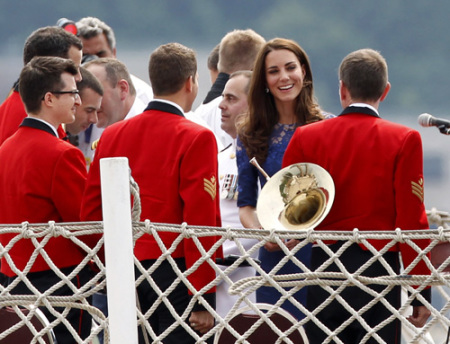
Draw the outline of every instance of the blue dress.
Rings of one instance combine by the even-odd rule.
[[[252,165],[249,163],[249,159],[242,143],[238,137],[237,144],[236,154],[238,169],[238,207],[249,206],[256,207],[258,195],[258,178],[262,189],[266,181],[265,177]],[[281,169],[283,156],[289,142],[298,124],[276,124],[269,139],[270,140],[268,154],[266,161],[261,166],[270,177]],[[263,247],[259,250],[259,258],[261,262],[261,266],[264,271],[270,272],[280,260],[284,258],[285,254],[282,251],[270,252]],[[258,303],[264,303],[275,304],[282,295],[275,288],[271,287],[261,287],[256,292],[256,298]],[[296,258],[307,266],[310,267],[311,243],[297,252]],[[277,272],[277,275],[285,274],[300,273],[304,272],[290,260]],[[285,301],[281,307],[286,310],[299,320],[304,319],[304,314],[295,306],[290,301]],[[292,296],[299,302],[306,307],[306,294],[307,290],[305,286]]]

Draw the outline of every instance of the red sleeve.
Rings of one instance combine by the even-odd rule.
[[[422,144],[420,136],[417,131],[411,131],[406,137],[397,158],[396,168],[394,172],[394,182],[396,209],[397,210],[395,226],[404,230],[425,229],[429,228],[425,209],[423,201],[424,196],[423,161]],[[419,254],[407,244],[399,244],[405,270],[416,257]],[[430,272],[422,260],[412,271],[412,274],[429,274]],[[416,240],[415,242],[423,251],[429,244],[430,240]]]
[[[208,131],[202,131],[195,138],[186,151],[180,165],[180,195],[184,203],[183,216],[183,220],[189,225],[212,226],[221,226],[219,202],[219,192],[217,152],[217,147],[215,138],[212,132]],[[204,263],[197,268],[188,278],[194,286],[198,290],[215,278],[215,271],[208,263]],[[184,240],[186,265],[188,269],[194,265],[201,256],[201,255],[193,239]],[[198,238],[206,252],[212,247],[217,240],[216,237],[209,236]]]

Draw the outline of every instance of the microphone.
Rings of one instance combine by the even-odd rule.
[[[418,122],[420,126],[426,127],[437,126],[441,133],[442,133],[446,135],[450,135],[450,121],[444,119],[438,118],[435,117],[427,113],[422,113],[418,118]]]

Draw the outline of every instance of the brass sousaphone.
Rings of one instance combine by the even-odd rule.
[[[297,230],[303,230],[315,227],[320,224],[330,211],[335,195],[335,188],[332,178],[328,172],[319,165],[311,163],[297,163],[282,169],[270,178],[253,158],[250,162],[257,167],[266,178],[267,182],[262,189],[257,204],[257,215],[261,225],[264,229]]]

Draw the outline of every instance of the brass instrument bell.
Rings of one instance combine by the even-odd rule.
[[[257,216],[263,228],[268,229],[293,230],[302,230],[316,227],[326,216],[329,212],[334,200],[335,190],[333,181],[329,173],[319,165],[311,163],[298,163],[289,166],[279,171],[273,176],[268,181],[262,189],[257,204]],[[254,160],[252,163],[259,169],[261,169]]]

